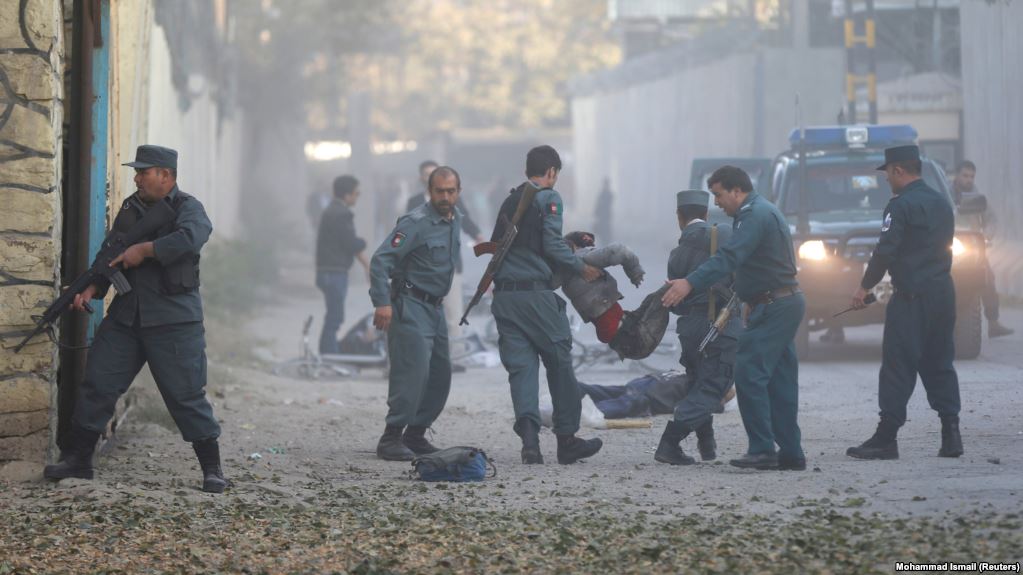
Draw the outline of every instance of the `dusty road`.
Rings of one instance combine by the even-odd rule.
[[[386,383],[378,369],[341,381],[290,380],[269,374],[265,358],[294,356],[305,316],[322,314],[318,291],[297,285],[251,320],[210,324],[211,395],[223,424],[222,451],[234,488],[222,498],[198,492],[198,469],[188,445],[180,441],[148,381],[139,381],[147,397],[98,460],[97,480],[9,485],[1,496],[7,520],[24,527],[8,535],[0,549],[0,568],[39,565],[77,570],[43,551],[36,563],[19,556],[42,541],[55,550],[66,546],[103,558],[97,521],[117,531],[119,544],[151,555],[166,551],[167,570],[230,571],[245,568],[253,572],[354,570],[573,571],[600,568],[618,571],[849,569],[891,572],[890,559],[1020,560],[1023,481],[1023,359],[1020,335],[986,342],[980,360],[957,363],[963,396],[962,428],[966,453],[961,459],[938,459],[939,423],[919,387],[910,405],[910,420],[900,436],[900,461],[866,462],[846,458],[844,450],[871,435],[875,423],[880,327],[852,329],[844,346],[813,343],[815,360],[801,364],[800,421],[810,468],[805,472],[754,472],[735,469],[723,462],[744,452],[746,439],[734,403],[716,422],[720,461],[681,468],[654,463],[652,455],[666,418],[656,417],[650,429],[581,432],[605,440],[599,456],[575,465],[521,466],[504,369],[478,367],[456,375],[447,409],[435,425],[435,444],[482,446],[497,463],[498,477],[480,484],[426,485],[406,479],[407,464],[378,461],[373,451],[384,422]],[[586,370],[579,378],[590,383],[621,383],[642,373],[620,366]],[[358,279],[350,292],[348,325],[369,305],[364,283]],[[555,460],[554,436],[545,430],[541,444],[549,463]],[[1023,311],[1006,309],[1005,323],[1023,329]],[[129,552],[120,558],[127,571],[148,565]],[[53,536],[39,526],[55,517],[64,530]],[[763,547],[729,544],[736,537],[761,538]],[[140,534],[179,529],[143,545]],[[301,533],[319,535],[312,544],[291,541]],[[476,521],[497,521],[497,527],[481,527]],[[692,438],[682,447],[695,452]],[[137,523],[121,523],[124,514]]]

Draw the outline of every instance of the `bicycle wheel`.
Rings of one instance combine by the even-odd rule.
[[[296,358],[277,364],[273,370],[275,375],[292,379],[316,380],[325,381],[343,379],[352,376],[352,371],[342,366],[336,364],[326,363],[314,358]]]

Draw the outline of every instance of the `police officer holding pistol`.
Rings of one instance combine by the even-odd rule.
[[[390,360],[388,407],[385,430],[376,448],[378,458],[393,461],[410,461],[417,455],[438,451],[425,437],[425,433],[443,410],[450,390],[451,372],[448,332],[442,303],[451,288],[460,246],[461,213],[455,208],[461,188],[459,175],[452,167],[440,166],[431,173],[428,181],[429,201],[400,217],[395,228],[375,252],[370,263],[371,279],[370,297],[375,308],[373,321],[376,327],[387,332]]]
[[[921,162],[918,146],[909,145],[885,149],[885,164],[877,168],[885,172],[894,195],[885,208],[880,237],[852,301],[853,308],[862,309],[869,291],[888,273],[892,279],[895,294],[887,304],[879,385],[880,421],[874,435],[862,444],[847,450],[849,456],[861,459],[898,459],[897,431],[906,422],[907,404],[920,374],[931,408],[938,412],[942,425],[940,457],[958,457],[964,453],[959,428],[960,395],[957,374],[953,366],[954,353],[955,295],[951,272],[954,231],[954,211],[948,199],[921,180]]]
[[[703,461],[716,460],[716,444],[712,425],[713,415],[720,407],[722,400],[732,385],[738,335],[741,331],[741,323],[737,313],[731,316],[718,337],[701,352],[698,348],[714,322],[718,311],[725,307],[728,298],[720,295],[721,291],[727,292],[729,276],[714,289],[693,293],[671,309],[678,316],[677,331],[682,350],[681,361],[692,384],[686,396],[675,406],[673,419],[668,422],[654,456],[656,461],[673,465],[687,465],[695,463],[695,459],[685,454],[679,445],[682,440],[695,430],[698,450]],[[668,279],[685,278],[713,255],[719,245],[727,244],[731,236],[731,229],[706,222],[710,193],[700,190],[679,191],[676,197],[678,223],[681,230],[678,246],[672,250],[668,262]]]
[[[175,220],[149,240],[132,245],[110,263],[121,267],[132,290],[115,297],[105,318],[101,322],[89,351],[84,379],[79,387],[67,449],[62,452],[60,463],[45,467],[44,476],[50,479],[93,478],[92,456],[97,440],[114,414],[116,402],[128,389],[143,365],[147,363],[166,405],[185,440],[191,442],[203,471],[203,491],[221,493],[228,484],[222,473],[218,441],[221,430],[205,394],[207,370],[202,305],[199,290],[199,252],[211,234],[212,226],[200,201],[180,190],[176,183],[177,151],[159,146],[145,145],[138,147],[135,161],[124,165],[135,168],[137,191],[125,201],[112,226],[117,231],[127,231],[156,202],[168,202],[177,214]],[[72,308],[82,310],[89,299],[102,299],[110,286],[106,281],[93,284],[76,297]]]
[[[796,280],[795,256],[788,223],[777,207],[754,191],[749,175],[740,168],[725,165],[714,172],[708,182],[716,204],[734,219],[732,238],[712,257],[682,279],[668,280],[671,286],[662,299],[663,305],[670,307],[677,305],[693,293],[702,293],[734,272],[734,289],[744,303],[747,313],[746,328],[739,336],[734,375],[739,408],[749,441],[747,455],[729,462],[736,467],[758,469],[804,470],[806,466],[797,419],[798,403],[798,361],[793,340],[802,320],[805,309],[805,300]]]

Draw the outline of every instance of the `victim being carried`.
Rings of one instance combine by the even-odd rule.
[[[605,270],[601,277],[589,283],[578,274],[567,271],[557,275],[555,281],[569,299],[583,321],[594,324],[599,340],[604,343],[610,342],[617,332],[622,320],[624,312],[618,302],[623,296],[618,290],[617,280]],[[638,287],[641,283],[645,274],[637,256],[627,247],[618,243],[613,243],[603,247],[596,247],[594,234],[587,232],[575,231],[563,236],[566,242],[576,255],[589,265],[604,270],[610,266],[620,265],[631,282]]]

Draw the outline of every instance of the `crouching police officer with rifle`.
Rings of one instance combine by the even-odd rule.
[[[160,393],[184,439],[192,443],[203,472],[203,491],[222,493],[228,484],[222,473],[218,441],[221,430],[205,394],[207,372],[202,305],[198,290],[199,252],[210,236],[212,225],[200,201],[178,189],[176,183],[177,151],[162,146],[144,145],[138,148],[135,161],[124,165],[135,168],[136,193],[126,200],[115,219],[111,236],[133,237],[132,229],[151,222],[150,210],[166,209],[165,202],[174,210],[174,217],[154,233],[127,247],[107,265],[120,268],[124,278],[98,274],[72,301],[73,310],[88,310],[88,300],[103,298],[113,279],[118,293],[98,329],[88,355],[84,379],[79,388],[67,445],[57,464],[45,466],[44,477],[55,480],[71,477],[93,479],[93,453],[98,439],[114,413],[116,402],[128,389],[143,365],[148,363]]]

